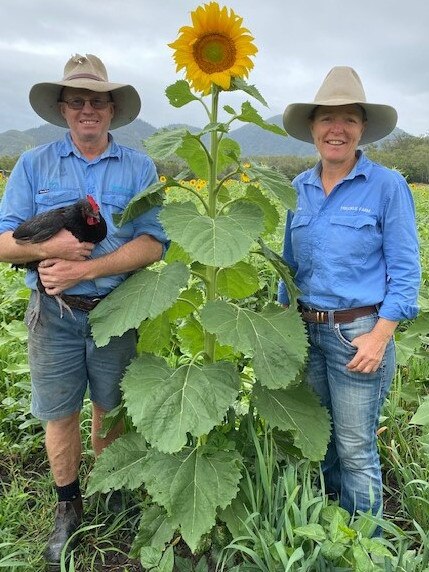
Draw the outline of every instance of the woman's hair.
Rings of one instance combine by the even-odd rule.
[[[355,105],[360,109],[362,116],[362,121],[365,123],[367,120],[367,115],[366,111],[363,106],[357,103],[353,105]],[[309,121],[312,122],[314,121],[316,112],[319,107],[322,107],[318,105],[313,108],[310,113],[308,117]]]

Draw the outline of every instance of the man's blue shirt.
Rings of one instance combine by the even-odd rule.
[[[96,258],[114,251],[124,244],[143,234],[149,234],[165,245],[168,241],[157,217],[160,208],[155,207],[119,228],[114,224],[112,214],[121,213],[132,198],[157,180],[156,169],[152,160],[141,152],[116,144],[109,133],[109,147],[101,156],[90,162],[82,156],[74,145],[68,132],[64,139],[40,146],[22,154],[10,176],[0,208],[0,233],[15,230],[20,223],[35,215],[48,210],[72,204],[87,195],[92,195],[99,205],[108,227],[108,237],[94,247],[91,257]],[[129,274],[121,274],[82,282],[66,291],[67,293],[94,296],[107,294],[124,280]],[[26,283],[32,289],[36,289],[36,272],[27,272]]]
[[[326,196],[320,179],[320,164],[296,177],[293,183],[297,191],[297,207],[295,213],[289,212],[287,216],[283,256],[285,260],[295,271],[295,282],[301,293],[299,299],[303,304],[319,309],[342,309],[377,304],[381,304],[378,316],[394,321],[414,318],[418,312],[417,301],[420,279],[419,251],[413,199],[405,179],[397,172],[374,163],[359,152],[359,158],[353,170]],[[288,304],[288,297],[284,282],[279,283],[279,303]]]

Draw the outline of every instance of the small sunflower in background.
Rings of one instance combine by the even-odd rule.
[[[220,8],[217,2],[211,2],[197,8],[191,15],[193,26],[184,26],[180,28],[178,40],[168,45],[175,50],[174,57],[177,71],[185,68],[186,78],[194,89],[206,95],[210,93],[213,83],[225,90],[229,90],[232,77],[247,77],[254,64],[250,58],[256,54],[258,50],[252,42],[253,38],[250,34],[248,29],[242,27],[242,18],[235,14],[233,10],[225,7]]]

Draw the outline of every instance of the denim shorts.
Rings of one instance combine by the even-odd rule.
[[[31,411],[34,416],[42,420],[54,420],[66,417],[81,410],[87,389],[92,402],[108,412],[121,402],[120,382],[126,368],[136,353],[136,331],[132,329],[120,336],[112,338],[106,346],[97,347],[92,339],[87,312],[76,309],[72,309],[73,317],[66,309],[61,317],[59,305],[53,296],[40,295],[40,316],[34,330],[29,329],[28,348],[32,390]],[[37,294],[33,292],[30,298],[25,320],[28,326],[28,316],[35,306]]]

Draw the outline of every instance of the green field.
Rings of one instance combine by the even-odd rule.
[[[384,546],[387,554],[380,550],[379,559],[384,563],[377,566],[364,556],[371,550],[364,533],[354,528],[336,529],[335,544],[352,549],[353,564],[333,565],[333,558],[316,558],[318,547],[317,539],[300,536],[299,528],[310,523],[322,525],[318,515],[322,507],[329,507],[329,501],[315,486],[318,470],[317,463],[293,462],[279,475],[271,473],[268,436],[262,446],[259,468],[260,481],[255,483],[255,516],[251,518],[245,542],[227,537],[221,522],[195,555],[189,555],[177,538],[176,569],[180,572],[214,570],[217,559],[224,570],[264,570],[275,572],[286,570],[282,562],[282,549],[289,559],[294,550],[302,549],[304,555],[287,569],[294,571],[315,570],[385,570],[429,572],[429,362],[427,353],[429,325],[429,185],[411,185],[415,199],[421,248],[423,275],[420,304],[422,313],[415,322],[401,325],[397,335],[399,361],[394,383],[380,420],[379,438],[385,486]],[[23,273],[1,263],[0,317],[2,325],[0,337],[0,487],[0,568],[36,572],[43,570],[42,552],[51,527],[55,497],[43,448],[43,428],[29,413],[30,382],[26,356],[26,330],[22,321],[29,293],[23,284]],[[94,570],[136,571],[143,569],[138,559],[129,558],[128,553],[138,528],[136,515],[125,513],[114,519],[106,515],[94,501],[87,512],[85,541],[62,570],[87,572]],[[255,307],[275,298],[277,280],[268,266],[259,266],[261,288],[251,301]],[[82,433],[86,447],[82,462],[83,487],[94,462],[90,447],[90,403],[86,401],[82,417]],[[282,221],[270,239],[270,247],[280,252],[282,236]],[[286,489],[290,503],[285,517],[278,496],[279,486]],[[143,510],[147,501],[142,490],[137,494]],[[236,559],[246,553],[248,557],[246,566]],[[227,554],[235,554],[234,566],[228,564]],[[282,523],[275,515],[276,504],[284,518]],[[231,547],[226,551],[222,550],[229,542]],[[0,181],[0,192],[6,181]]]

